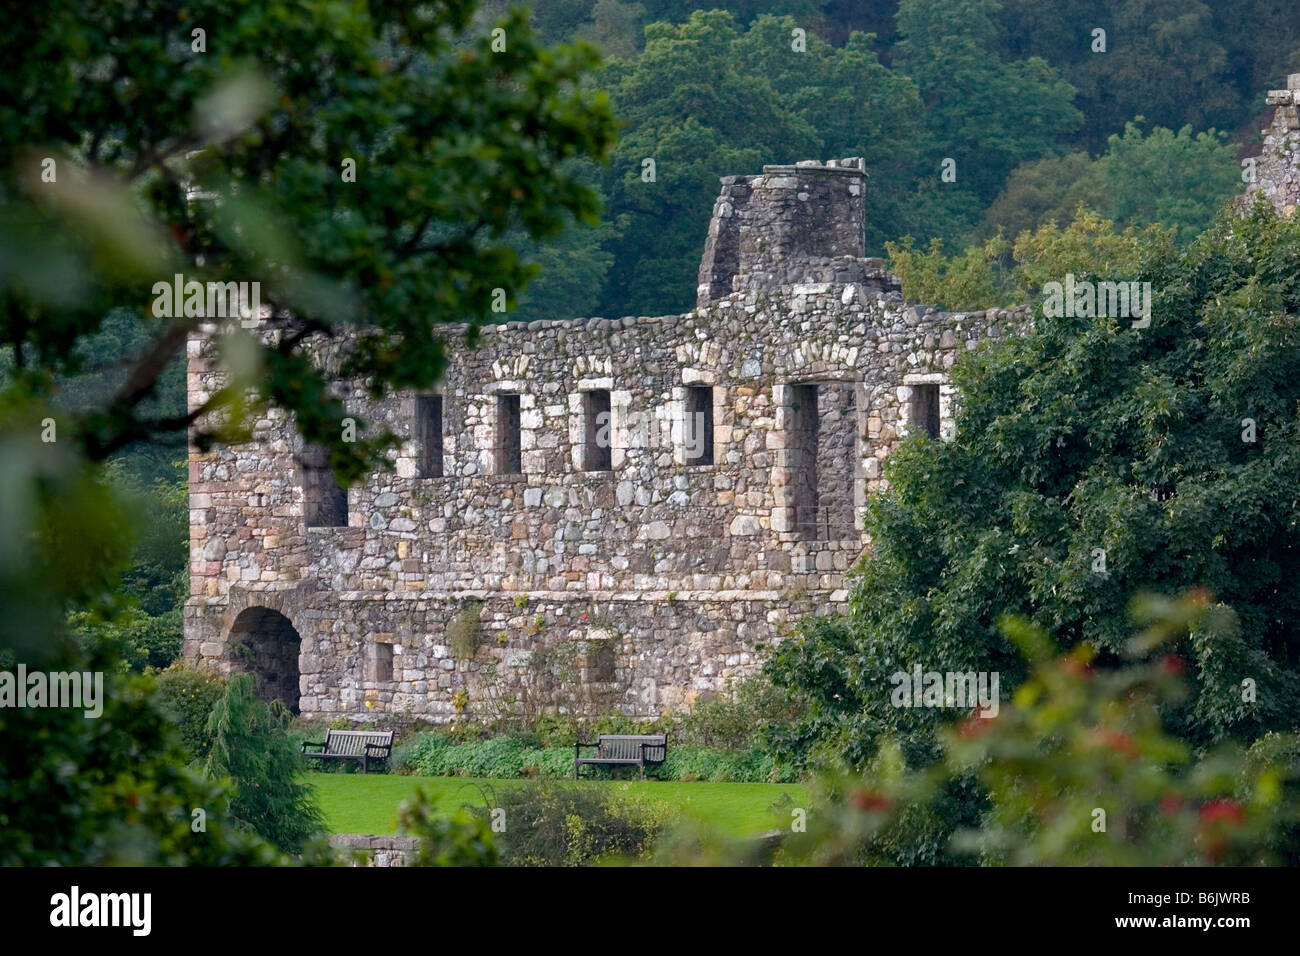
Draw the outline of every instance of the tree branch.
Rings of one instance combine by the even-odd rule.
[[[174,322],[156,341],[151,348],[141,357],[112,401],[112,405],[133,408],[154,389],[159,378],[169,363],[184,345],[190,332],[199,324],[197,318]]]

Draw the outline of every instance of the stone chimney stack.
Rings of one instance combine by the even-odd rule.
[[[857,157],[825,162],[805,161],[792,165],[764,166],[762,175],[724,177],[711,220],[699,277],[696,305],[701,308],[736,291],[773,288],[806,280],[817,261],[846,258],[861,259],[865,254],[865,161]]]
[[[1300,203],[1300,73],[1288,76],[1287,89],[1270,91],[1267,100],[1268,104],[1276,107],[1272,123],[1264,132],[1263,150],[1257,161],[1254,181],[1247,189],[1245,195],[1247,203],[1253,203],[1257,196],[1262,196],[1272,204],[1280,215],[1290,217]]]

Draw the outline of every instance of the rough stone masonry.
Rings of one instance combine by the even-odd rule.
[[[1268,91],[1267,104],[1276,107],[1270,126],[1263,131],[1263,149],[1256,163],[1254,180],[1245,190],[1245,200],[1248,204],[1262,195],[1282,216],[1291,217],[1300,201],[1300,74],[1291,74],[1287,81],[1287,89]]]
[[[866,547],[860,515],[867,494],[882,484],[881,460],[912,430],[943,440],[955,416],[950,371],[959,354],[1024,327],[1030,310],[945,313],[905,302],[880,260],[864,258],[864,176],[859,159],[765,167],[761,175],[726,177],[709,226],[694,311],[681,315],[516,323],[489,327],[473,351],[450,328],[451,368],[437,393],[370,402],[353,389],[348,407],[405,437],[394,468],[344,492],[278,410],[257,423],[252,443],[190,454],[192,595],[186,607],[186,657],[256,674],[260,692],[310,717],[404,715],[439,721],[559,712],[651,716],[688,707],[753,672],[800,615],[843,608],[846,573]],[[1297,202],[1296,100],[1300,76],[1269,100],[1279,106],[1253,188],[1286,214]],[[189,341],[189,400],[194,408],[221,384],[209,329]]]

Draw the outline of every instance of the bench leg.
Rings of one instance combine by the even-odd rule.
[[[363,774],[368,774],[368,756],[362,756]]]

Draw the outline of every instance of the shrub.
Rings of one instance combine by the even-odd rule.
[[[482,642],[483,630],[480,618],[484,603],[475,599],[467,603],[454,617],[446,632],[447,641],[457,659],[468,660],[474,656]]]
[[[523,730],[485,740],[459,741],[452,733],[442,730],[417,733],[394,748],[391,767],[395,773],[428,776],[471,776],[497,778],[527,778],[566,779],[573,773],[573,745],[542,746],[538,736]],[[755,748],[735,751],[704,747],[671,745],[671,739],[666,761],[658,767],[647,768],[647,777],[660,780],[735,782],[792,782],[798,778],[792,770],[779,767],[771,755]],[[588,766],[582,773],[595,780],[639,775],[639,768]],[[643,732],[638,726],[628,732]]]
[[[597,734],[644,734],[673,733],[673,724],[668,719],[645,720],[618,714],[608,714],[597,719],[588,734],[584,734],[584,740],[594,741]]]
[[[734,751],[696,746],[670,747],[665,762],[647,773],[655,778],[666,780],[728,782],[791,782],[797,778],[792,774],[779,771],[771,755],[757,749]]]
[[[590,865],[608,856],[647,857],[654,841],[664,826],[664,811],[643,800],[620,800],[603,788],[548,782],[505,788],[491,797],[492,808],[474,808],[473,813],[482,820],[491,820],[495,810],[505,829],[496,835],[503,864],[517,866],[567,866]]]
[[[793,836],[781,852],[781,861],[836,865],[927,862],[1009,865],[1294,865],[1300,828],[1300,736],[1274,732],[1247,749],[1229,740],[1200,753],[1169,731],[1162,716],[1189,693],[1177,640],[1192,632],[1212,641],[1232,629],[1231,615],[1201,592],[1179,601],[1150,597],[1137,605],[1146,629],[1127,643],[1125,664],[1110,668],[1095,667],[1096,650],[1085,643],[1062,655],[1045,632],[1022,620],[1005,619],[1002,630],[1028,661],[1027,679],[995,718],[972,717],[941,729],[938,760],[923,769],[910,768],[897,742],[885,743],[865,774],[824,780],[806,833]]]
[[[561,715],[543,715],[535,722],[535,731],[543,747],[571,747],[578,741],[580,734],[579,723],[569,716]]]
[[[501,859],[490,826],[481,817],[466,813],[447,815],[437,812],[431,805],[426,794],[418,788],[414,796],[399,807],[399,822],[403,831],[421,840],[416,856],[411,862],[411,866],[496,866]]]
[[[290,862],[263,841],[240,829],[225,810],[223,788],[184,766],[188,756],[178,743],[174,719],[164,711],[153,679],[126,673],[125,665],[104,647],[84,658],[64,649],[51,663],[61,669],[103,671],[102,715],[88,721],[81,711],[68,708],[0,708],[0,866],[205,866],[268,865]],[[207,809],[204,834],[197,840],[192,828],[194,808]],[[4,648],[0,648],[0,662],[12,667]]]
[[[775,687],[764,674],[757,674],[736,684],[728,695],[720,695],[699,703],[688,713],[679,716],[670,730],[678,742],[741,751],[764,746],[764,730],[770,725],[793,721],[802,713],[797,699],[784,690]]]
[[[226,682],[218,675],[177,661],[155,675],[159,704],[165,714],[174,722],[191,761],[205,762],[211,749],[211,737],[207,728],[208,720],[214,706],[226,692]]]
[[[97,614],[81,611],[70,613],[68,623],[83,647],[99,642],[111,644],[129,667],[136,672],[142,672],[147,668],[165,668],[177,660],[181,653],[183,642],[183,628],[180,608],[173,608],[155,616],[137,607],[132,607],[106,620]]]

